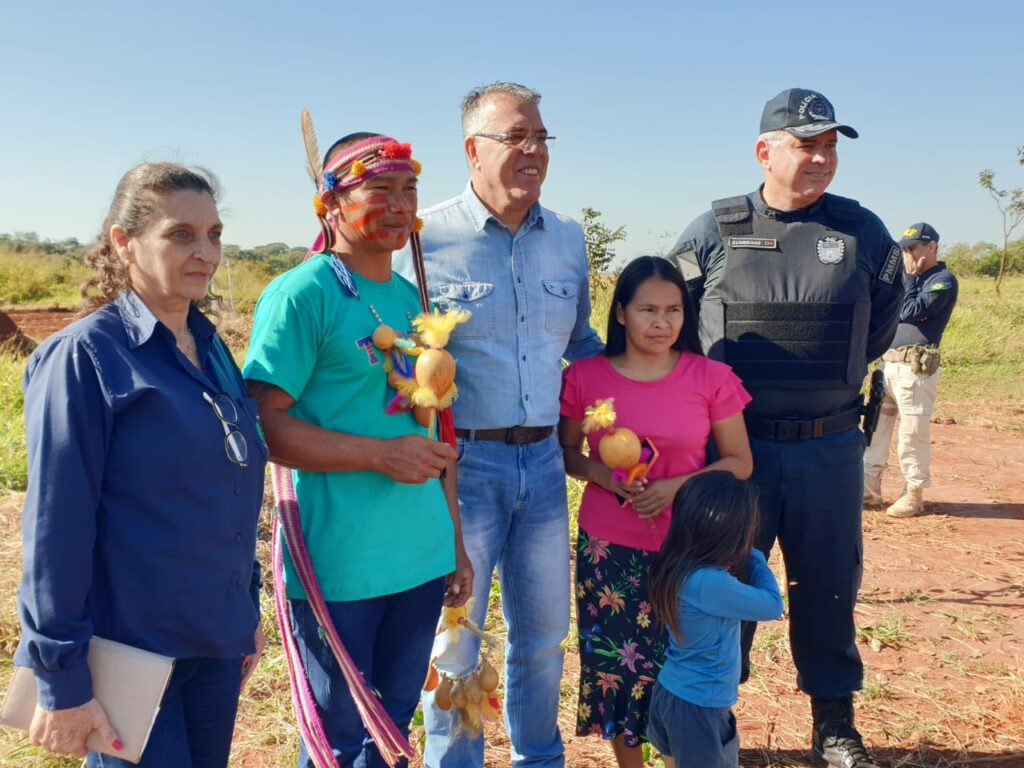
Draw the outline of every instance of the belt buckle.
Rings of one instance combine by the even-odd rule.
[[[519,427],[511,427],[506,429],[505,442],[506,444],[515,445],[520,445],[524,443],[522,432]]]
[[[776,440],[781,441],[790,442],[798,440],[800,431],[799,422],[795,420],[779,420],[774,422],[775,426],[774,431]]]

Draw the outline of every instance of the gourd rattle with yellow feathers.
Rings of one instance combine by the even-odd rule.
[[[612,470],[612,481],[621,484],[632,484],[645,477],[653,461],[655,454],[652,448],[644,445],[634,431],[625,427],[615,427],[617,416],[614,407],[614,397],[596,401],[593,405],[586,408],[582,426],[584,433],[588,434],[600,429],[607,429],[606,434],[602,436],[598,444],[601,461]]]
[[[442,314],[436,309],[431,313],[422,313],[413,320],[414,333],[405,338],[401,337],[389,325],[381,324],[372,335],[373,344],[387,355],[384,365],[388,383],[397,393],[387,407],[388,414],[410,409],[419,423],[429,429],[432,437],[434,425],[433,414],[435,410],[449,407],[459,393],[455,384],[456,364],[451,354],[444,349],[454,328],[470,319],[471,313],[464,310],[452,310]],[[415,367],[410,366],[408,357],[416,357]]]
[[[442,648],[449,648],[460,641],[460,632],[467,631],[482,639],[480,663],[466,675],[453,676],[437,670],[438,657],[432,658],[423,691],[434,692],[434,702],[442,711],[452,711],[456,728],[464,731],[471,739],[482,733],[483,721],[496,721],[501,715],[501,705],[496,691],[499,684],[499,675],[491,659],[499,644],[496,638],[480,629],[469,617],[469,603],[456,608],[448,607],[443,608],[438,633],[443,639]]]

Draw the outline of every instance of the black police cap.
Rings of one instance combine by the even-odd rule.
[[[851,127],[837,122],[833,105],[821,94],[815,91],[801,88],[786,89],[766,103],[760,123],[760,132],[765,133],[777,130],[784,130],[795,136],[804,138],[817,136],[828,131],[835,129],[849,138],[858,138],[858,132]]]

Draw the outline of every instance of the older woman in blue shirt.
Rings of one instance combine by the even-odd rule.
[[[100,236],[86,259],[97,275],[87,285],[87,315],[44,342],[30,358],[24,382],[29,480],[23,515],[24,574],[17,599],[23,634],[14,661],[34,669],[39,701],[30,730],[30,740],[53,752],[82,756],[94,729],[115,752],[122,747],[94,693],[86,660],[90,638],[100,636],[175,658],[175,666],[141,766],[226,766],[240,690],[262,647],[257,596],[259,576],[253,557],[267,452],[259,431],[255,404],[246,397],[238,369],[211,323],[199,309],[221,257],[221,230],[214,181],[207,173],[167,163],[146,163],[122,177]],[[89,766],[127,766],[123,760],[88,752]]]

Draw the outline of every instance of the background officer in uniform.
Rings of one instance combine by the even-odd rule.
[[[902,250],[904,266],[904,293],[896,335],[889,349],[883,356],[885,394],[875,435],[865,454],[864,505],[881,505],[881,475],[886,468],[892,431],[898,414],[899,418],[897,453],[905,484],[903,494],[886,511],[892,517],[910,517],[923,513],[923,489],[930,485],[930,423],[939,377],[939,344],[958,297],[957,279],[938,258],[938,233],[931,225],[922,222],[908,227],[899,243]]]
[[[877,217],[852,200],[824,193],[837,167],[837,133],[856,139],[857,131],[836,121],[833,105],[818,92],[790,88],[767,102],[754,152],[764,171],[764,185],[748,195],[718,201],[684,231],[672,252],[701,294],[700,334],[705,353],[732,366],[754,399],[745,413],[754,457],[753,481],[760,489],[761,529],[757,545],[766,555],[779,540],[787,570],[791,645],[800,687],[812,698],[813,748],[832,765],[856,768],[873,765],[853,724],[852,693],[862,686],[863,668],[857,648],[853,612],[862,572],[862,462],[865,439],[859,428],[860,390],[869,362],[884,353],[895,331],[900,295],[900,250]],[[756,624],[743,627],[744,677],[749,673],[748,656]]]

